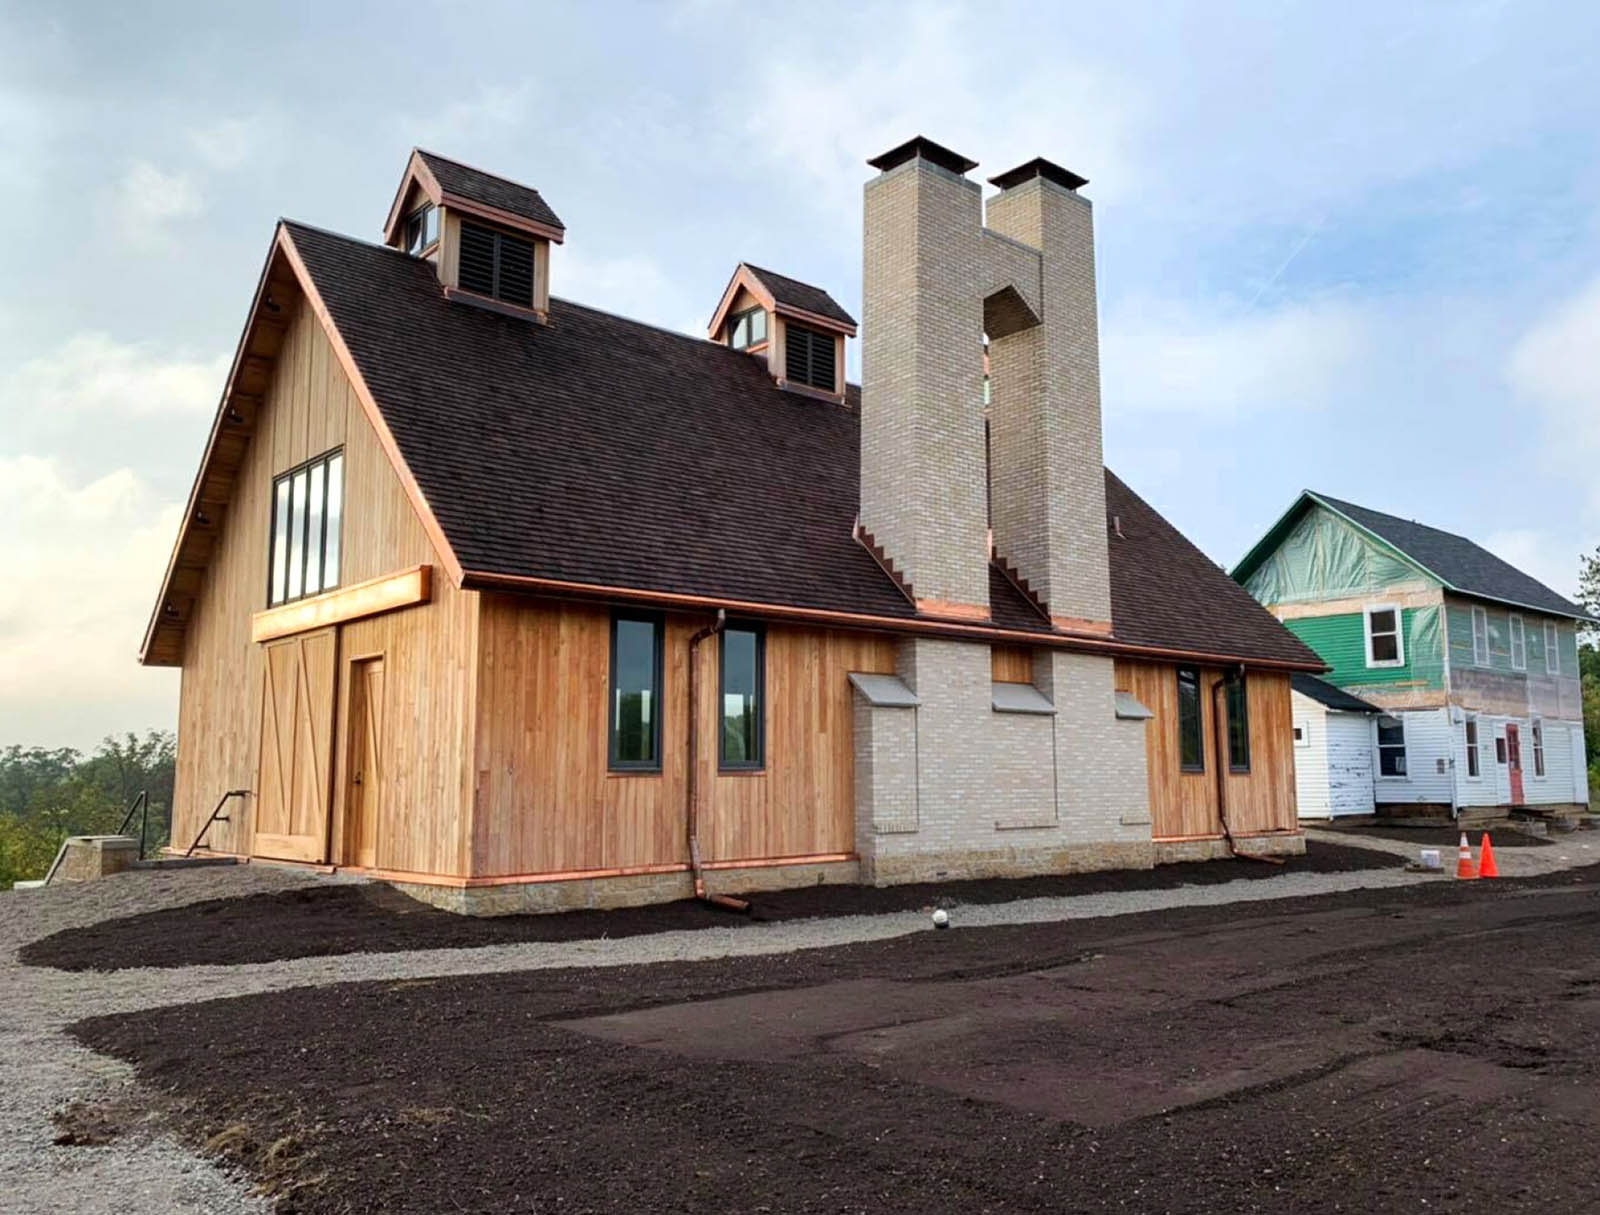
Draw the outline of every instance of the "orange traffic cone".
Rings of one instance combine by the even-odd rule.
[[[1485,832],[1482,837],[1480,852],[1480,861],[1477,875],[1482,878],[1497,878],[1499,875],[1493,852],[1489,833]]]
[[[1462,880],[1473,880],[1478,878],[1479,874],[1473,861],[1471,848],[1464,831],[1460,837],[1458,865],[1456,877]]]

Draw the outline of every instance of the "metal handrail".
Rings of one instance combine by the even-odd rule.
[[[230,790],[222,795],[215,807],[184,855],[187,860],[192,855],[213,823],[217,821],[230,821],[225,817],[221,815],[221,810],[228,800],[235,797],[244,798],[249,794],[249,790]]]
[[[125,836],[136,812],[141,812],[139,839],[138,859],[142,861],[145,857],[149,800],[147,790],[141,790],[134,798],[117,833]]]

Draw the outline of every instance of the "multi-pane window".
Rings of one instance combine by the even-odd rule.
[[[1227,737],[1230,772],[1245,773],[1250,771],[1250,748],[1247,689],[1244,675],[1240,673],[1229,678],[1225,685],[1225,694],[1227,721]]]
[[[1554,622],[1546,621],[1544,625],[1545,649],[1545,658],[1547,674],[1556,675],[1561,674],[1561,667],[1559,647],[1559,631],[1557,626]]]
[[[787,322],[785,330],[785,374],[788,381],[832,392],[836,386],[836,360],[834,335]]]
[[[1403,777],[1407,776],[1406,751],[1403,720],[1389,716],[1380,716],[1377,721],[1377,732],[1380,774],[1384,776]]]
[[[1512,669],[1522,671],[1526,669],[1526,642],[1524,622],[1521,615],[1513,613],[1509,617],[1509,632]]]
[[[729,345],[735,349],[742,350],[766,342],[768,334],[768,318],[765,309],[758,307],[740,313],[728,320]]]
[[[1399,608],[1391,605],[1371,606],[1366,609],[1367,663],[1368,667],[1395,666],[1402,665],[1404,657],[1400,625],[1401,613]]]
[[[764,762],[764,635],[755,628],[727,628],[722,632],[720,649],[719,744],[719,766],[723,769],[760,769]]]
[[[342,452],[334,450],[276,478],[273,482],[268,605],[273,606],[319,593],[338,586],[340,573],[342,509]]]
[[[412,255],[420,255],[437,242],[439,233],[439,213],[437,208],[430,204],[425,204],[410,215],[406,220],[405,233],[405,250]]]
[[[1491,660],[1487,612],[1483,607],[1475,606],[1471,608],[1474,661],[1475,666],[1489,666]]]
[[[534,265],[534,245],[530,242],[484,226],[463,222],[460,227],[458,282],[462,289],[522,307],[531,307],[533,303]]]
[[[1467,769],[1468,778],[1478,778],[1481,774],[1481,762],[1478,720],[1474,717],[1467,717],[1465,724],[1465,730]]]
[[[1198,672],[1192,668],[1178,668],[1177,674],[1178,721],[1180,766],[1183,771],[1204,771],[1203,711]]]
[[[661,768],[661,748],[663,623],[658,616],[617,613],[612,618],[610,657],[609,766],[614,770],[636,770],[657,771]]]
[[[1534,774],[1537,778],[1546,776],[1544,741],[1542,722],[1535,720],[1531,725],[1531,733],[1534,763]]]

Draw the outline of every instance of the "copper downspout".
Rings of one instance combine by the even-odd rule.
[[[726,623],[726,612],[719,609],[713,623],[695,633],[690,639],[688,649],[688,678],[689,710],[687,740],[687,834],[695,898],[734,911],[749,911],[748,902],[723,895],[709,894],[706,888],[698,835],[700,784],[699,722],[700,708],[698,651],[703,641],[722,632]]]
[[[1254,860],[1282,866],[1283,859],[1263,854],[1242,852],[1237,848],[1227,820],[1227,784],[1229,768],[1229,753],[1225,727],[1225,704],[1217,694],[1225,689],[1227,677],[1223,676],[1212,685],[1213,731],[1216,743],[1217,797],[1219,823],[1230,853],[1233,857]],[[1244,670],[1242,664],[1236,668],[1237,677],[1243,678]]]

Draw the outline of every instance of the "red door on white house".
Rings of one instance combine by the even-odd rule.
[[[1508,723],[1506,727],[1506,740],[1511,799],[1512,805],[1523,805],[1525,799],[1523,781],[1519,730],[1517,725]]]

